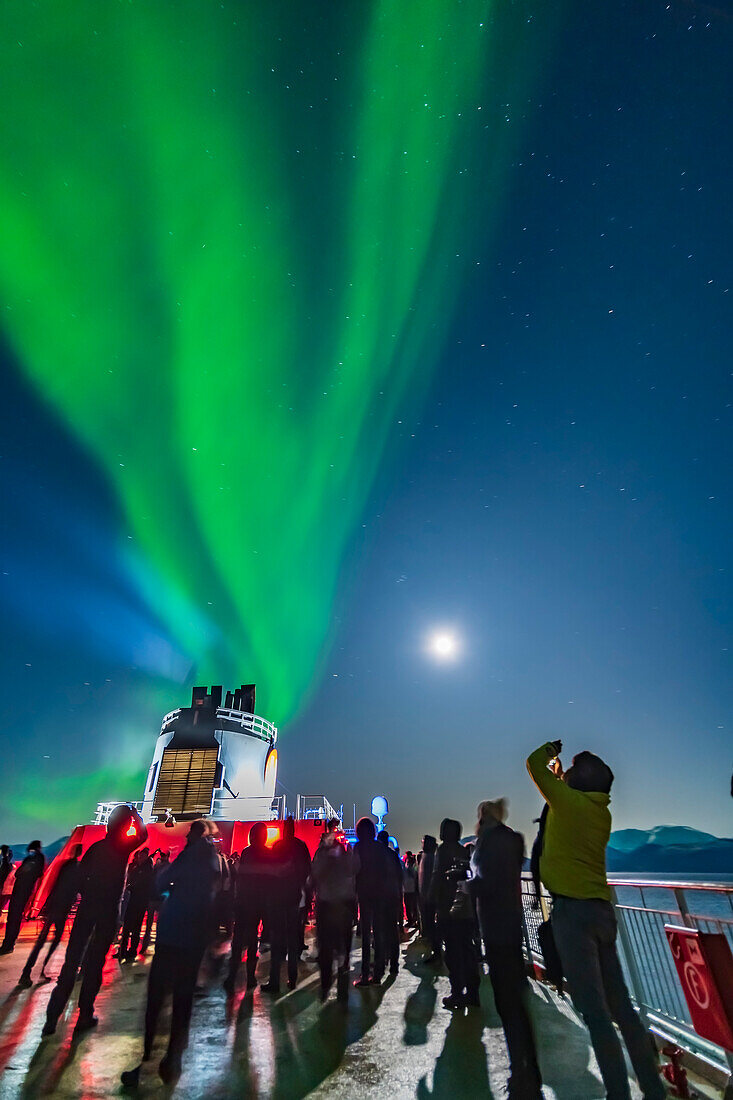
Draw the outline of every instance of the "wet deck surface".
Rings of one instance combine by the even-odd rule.
[[[450,1014],[440,1002],[448,992],[447,976],[421,964],[422,944],[403,943],[403,965],[396,979],[372,990],[351,990],[347,1009],[333,1001],[320,1005],[315,961],[303,962],[299,988],[275,1000],[258,991],[248,998],[237,997],[228,1007],[218,974],[212,972],[206,991],[196,1001],[183,1075],[174,1090],[163,1085],[155,1071],[165,1048],[162,1034],[154,1060],[146,1065],[137,1094],[143,1097],[272,1098],[292,1100],[307,1096],[349,1098],[503,1097],[508,1070],[506,1051],[488,980],[481,984],[482,1009]],[[72,1037],[76,1008],[71,1002],[54,1038],[40,1039],[52,984],[37,984],[27,991],[13,990],[31,944],[31,925],[11,956],[0,959],[0,1100],[21,1097],[108,1097],[121,1095],[120,1073],[139,1062],[146,983],[150,959],[122,967],[109,958],[97,1005],[100,1027],[75,1041]],[[543,986],[532,983],[532,1006],[547,1100],[595,1100],[605,1095],[585,1032],[569,1007]],[[50,964],[50,972],[56,976],[63,958],[63,944]],[[267,977],[268,957],[260,963],[261,976]]]

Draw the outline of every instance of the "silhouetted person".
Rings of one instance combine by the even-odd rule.
[[[77,843],[72,850],[71,856],[63,862],[43,908],[44,924],[28,957],[18,983],[19,988],[30,988],[32,984],[32,970],[53,926],[54,935],[41,970],[41,978],[45,978],[45,968],[60,943],[68,916],[77,899],[80,881],[80,860],[82,845]]]
[[[267,924],[270,918],[272,906],[282,868],[273,858],[271,850],[267,848],[267,825],[263,822],[256,822],[251,828],[249,834],[249,846],[242,851],[237,867],[235,891],[235,917],[229,969],[224,985],[226,992],[231,996],[235,994],[237,974],[242,960],[242,954],[246,950],[246,991],[251,992],[256,986],[255,976],[258,954],[260,923]]]
[[[418,924],[418,879],[416,858],[411,851],[406,851],[403,866],[403,892],[406,920],[406,925],[415,928]]]
[[[364,817],[357,822],[356,829],[357,841],[353,848],[360,862],[356,880],[362,947],[362,958],[361,977],[354,985],[361,986],[380,983],[385,967],[384,914],[388,876],[390,872],[386,849],[375,840],[376,832],[374,822],[369,818]],[[374,963],[372,972],[371,964],[372,938],[374,950]]]
[[[0,846],[0,898],[2,895],[5,883],[13,869],[13,852],[8,845],[4,844]],[[2,908],[0,903],[0,909]]]
[[[434,904],[430,901],[429,896],[430,887],[434,866],[437,843],[434,836],[427,834],[422,838],[422,850],[419,857],[418,868],[418,899],[420,918],[420,931],[421,937],[427,940],[431,947],[431,954],[422,961],[429,963],[437,963],[441,961],[441,953],[440,942],[437,932]]]
[[[511,1074],[508,1085],[508,1095],[517,1100],[541,1100],[542,1092],[533,1031],[527,1007],[529,989],[523,953],[521,883],[524,855],[524,841],[522,835],[505,826],[506,806],[504,799],[481,802],[478,808],[477,838],[472,860],[474,875],[474,890],[482,938],[497,1011],[501,1019],[509,1055]]]
[[[321,1000],[326,1000],[333,981],[333,961],[337,963],[337,1000],[347,1002],[350,955],[356,906],[356,876],[360,868],[358,856],[347,842],[340,840],[337,834],[339,822],[333,818],[328,823],[313,859],[312,870],[316,904],[316,930],[321,987]]]
[[[88,849],[81,860],[79,870],[80,877],[79,892],[81,896],[61,971],[47,1007],[46,1021],[42,1034],[47,1036],[52,1034],[72,992],[78,971],[82,964],[82,982],[79,997],[79,1014],[76,1026],[79,1031],[94,1027],[98,1022],[93,1012],[95,1000],[100,987],[105,959],[116,933],[118,909],[129,855],[147,838],[147,829],[137,811],[126,805],[114,807],[109,816],[106,836]]]
[[[305,905],[306,886],[311,870],[311,859],[307,844],[295,836],[295,821],[291,816],[283,822],[283,837],[273,847],[273,858],[283,865],[283,878],[280,884],[281,897],[273,916],[273,938],[271,960],[271,979],[278,987],[282,960],[287,956],[288,989],[296,988],[298,974],[298,964],[301,951],[303,932],[301,912]]]
[[[469,853],[460,843],[461,823],[452,819],[444,819],[440,828],[441,845],[437,848],[429,896],[435,907],[438,933],[445,949],[445,961],[448,968],[451,991],[443,1000],[444,1007],[451,1009],[479,1006],[480,970],[474,942],[474,918],[473,907],[466,885],[469,872]]]
[[[403,909],[403,886],[402,865],[397,853],[389,844],[389,835],[386,829],[377,833],[377,840],[384,846],[388,859],[388,874],[385,881],[384,924],[385,956],[391,975],[395,976],[399,969],[399,948]]]
[[[26,856],[17,870],[10,900],[4,938],[0,951],[0,955],[12,953],[19,934],[24,911],[45,869],[45,861],[40,840],[34,840],[28,846]]]
[[[533,752],[526,762],[530,774],[549,806],[540,859],[540,877],[553,897],[552,929],[571,997],[587,1026],[609,1100],[630,1100],[630,1091],[623,1051],[613,1023],[618,1024],[645,1100],[662,1100],[667,1093],[660,1079],[653,1044],[631,1003],[616,949],[617,925],[606,874],[606,847],[611,830],[610,793],[614,775],[606,763],[590,752],[580,752],[562,778],[551,769],[551,762],[558,759],[563,744],[559,741],[545,744]]]
[[[151,944],[152,933],[162,901],[162,897],[160,893],[159,882],[162,877],[161,873],[170,865],[170,852],[158,850],[160,856],[154,865],[153,887],[147,913],[145,928],[139,954],[145,956]]]
[[[128,886],[129,892],[123,924],[119,955],[121,961],[134,961],[139,947],[143,920],[150,904],[155,885],[155,869],[147,848],[142,848],[128,874]]]
[[[539,819],[537,819],[538,829],[537,834],[533,843],[530,855],[530,871],[535,891],[535,908],[540,908],[541,889],[540,860],[544,842],[544,835],[549,807],[547,802],[543,808]]]
[[[207,835],[207,826],[203,820],[191,823],[185,848],[172,863],[163,865],[159,872],[159,888],[163,899],[158,920],[155,950],[149,974],[145,1022],[143,1063],[151,1059],[159,1016],[167,995],[173,994],[168,1047],[159,1067],[159,1075],[165,1083],[175,1082],[181,1074],[183,1052],[187,1045],[196,982],[204,951],[210,936],[216,889],[219,885],[220,871],[218,854]],[[127,1087],[137,1085],[140,1071],[139,1066],[122,1074],[122,1083]]]

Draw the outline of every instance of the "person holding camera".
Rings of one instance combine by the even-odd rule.
[[[659,1075],[656,1056],[650,1038],[635,1011],[626,986],[616,947],[617,925],[606,874],[606,847],[611,831],[610,792],[614,777],[609,765],[588,750],[576,755],[570,768],[564,773],[559,760],[563,742],[554,740],[539,747],[527,758],[527,770],[549,806],[540,856],[540,877],[553,898],[551,925],[571,998],[586,1023],[609,1100],[631,1100],[629,1081],[621,1045],[613,1023],[618,1024],[645,1100],[663,1100],[666,1092]]]
[[[469,854],[460,843],[461,823],[452,819],[443,819],[440,828],[441,844],[437,849],[429,893],[430,903],[435,907],[438,935],[444,947],[444,955],[449,974],[451,992],[442,1002],[444,1007],[451,1010],[480,1006],[479,993],[480,978],[479,963],[475,950],[473,934],[474,918],[473,905],[467,889],[467,881],[470,873]]]

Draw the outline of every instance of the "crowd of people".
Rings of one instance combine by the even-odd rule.
[[[441,1003],[450,1013],[480,1008],[481,977],[486,966],[511,1063],[507,1094],[515,1100],[538,1100],[544,1095],[531,1015],[524,945],[521,878],[525,862],[525,839],[506,824],[507,803],[501,799],[480,802],[474,835],[466,841],[460,821],[445,817],[436,836],[425,834],[420,853],[401,856],[386,830],[379,831],[370,817],[360,819],[350,844],[336,819],[326,822],[313,858],[289,818],[272,846],[264,821],[251,826],[248,845],[239,853],[222,855],[213,823],[198,818],[191,823],[183,851],[174,859],[144,846],[148,830],[134,809],[119,805],[110,815],[106,836],[81,855],[80,845],[60,865],[43,908],[43,924],[17,983],[22,989],[32,986],[32,971],[53,927],[54,935],[41,970],[42,978],[75,904],[76,910],[63,963],[47,1007],[43,1036],[52,1035],[80,975],[78,1032],[96,1026],[94,1007],[106,958],[115,941],[119,964],[128,964],[149,951],[155,926],[154,952],[148,976],[141,1063],[121,1075],[125,1087],[136,1087],[142,1067],[151,1058],[162,1004],[173,997],[167,1050],[157,1070],[164,1081],[173,1083],[181,1073],[199,972],[209,946],[232,941],[224,985],[228,997],[254,995],[259,955],[269,947],[269,975],[259,990],[274,997],[280,993],[283,967],[289,991],[296,988],[309,918],[314,916],[321,1000],[329,999],[335,980],[337,1002],[348,1002],[352,943],[356,932],[361,940],[360,972],[353,983],[358,989],[377,985],[399,973],[401,940],[417,932],[425,944],[424,966],[446,966],[451,990]],[[549,742],[528,756],[527,768],[546,803],[531,865],[552,898],[551,936],[570,995],[587,1026],[609,1100],[630,1100],[629,1082],[617,1025],[646,1100],[662,1100],[665,1094],[652,1044],[630,1001],[615,948],[616,924],[605,872],[605,851],[611,824],[609,805],[613,772],[590,752],[579,753],[566,772],[560,762],[561,742]],[[40,843],[34,840],[15,874],[1,954],[13,952],[24,913],[46,866]],[[5,846],[0,852],[0,890],[14,864]]]

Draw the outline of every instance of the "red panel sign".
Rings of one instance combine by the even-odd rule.
[[[664,926],[694,1027],[698,1034],[729,1051],[733,1051],[733,958],[725,936],[718,933],[708,933],[686,927]]]

